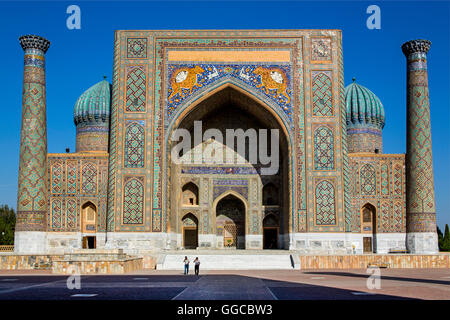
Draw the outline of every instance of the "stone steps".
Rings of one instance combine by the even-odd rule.
[[[296,255],[284,254],[240,254],[224,253],[218,254],[210,253],[212,254],[197,253],[191,254],[185,253],[183,254],[161,254],[158,259],[156,269],[159,270],[178,270],[183,271],[184,266],[183,263],[184,257],[187,256],[191,262],[190,265],[190,270],[193,271],[194,267],[193,261],[197,256],[201,262],[200,269],[203,270],[285,270],[300,269],[300,260]]]

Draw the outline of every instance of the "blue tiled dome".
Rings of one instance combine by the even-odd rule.
[[[84,124],[91,125],[100,124],[109,122],[110,112],[111,86],[109,82],[104,80],[94,85],[84,92],[78,99],[74,107],[74,119],[75,125]]]
[[[377,96],[367,88],[356,83],[354,78],[352,83],[345,88],[346,110],[346,120],[348,129],[355,128],[375,128],[381,130],[385,124],[385,115],[383,105]]]

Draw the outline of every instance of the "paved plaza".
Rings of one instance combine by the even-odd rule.
[[[67,276],[49,274],[45,271],[0,271],[0,300],[173,300],[394,300],[417,299],[450,300],[450,269],[381,269],[380,289],[368,289],[367,280],[370,275],[364,270],[352,270],[293,270],[280,272],[276,270],[252,271],[204,271],[198,276],[192,275],[183,275],[181,271],[159,271],[153,270],[123,275],[97,275],[81,276],[80,280],[81,288],[69,290],[67,286]]]

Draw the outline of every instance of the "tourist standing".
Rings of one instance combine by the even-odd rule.
[[[186,255],[183,261],[184,265],[184,273],[185,275],[188,274],[189,270],[189,264],[190,262],[188,258],[187,257]]]
[[[199,270],[200,262],[197,256],[194,261],[195,267],[195,275],[198,275],[199,274]]]

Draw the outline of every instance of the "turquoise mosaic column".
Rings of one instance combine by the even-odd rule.
[[[407,141],[406,164],[406,225],[407,229],[406,244],[410,253],[426,254],[439,252],[438,247],[436,228],[436,213],[433,174],[431,128],[427,66],[427,56],[431,43],[427,40],[413,40],[402,44],[402,50],[407,59]]]
[[[38,253],[45,252],[46,242],[45,234],[46,228],[46,219],[48,206],[47,157],[46,102],[45,69],[45,54],[50,44],[49,40],[33,35],[26,35],[19,38],[20,43],[25,53],[24,58],[23,90],[22,103],[22,119],[20,149],[17,214],[15,238],[15,251],[21,253]]]

